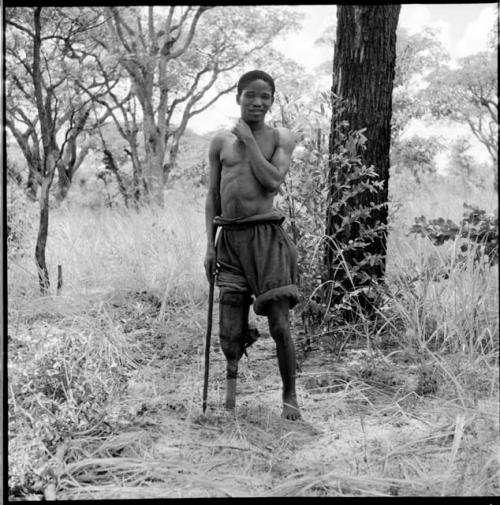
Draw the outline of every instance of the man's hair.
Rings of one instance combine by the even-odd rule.
[[[241,76],[238,82],[237,88],[237,92],[238,96],[242,93],[245,87],[252,82],[256,80],[262,80],[268,83],[271,89],[273,96],[275,91],[275,84],[273,79],[270,75],[263,71],[259,70],[253,70],[246,73]]]

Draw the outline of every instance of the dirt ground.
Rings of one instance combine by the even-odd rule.
[[[488,380],[477,367],[470,371],[477,394],[470,402],[462,387],[447,376],[454,367],[465,370],[458,357],[448,356],[446,368],[422,362],[396,348],[367,350],[366,342],[349,342],[339,353],[331,352],[335,336],[327,342],[315,342],[307,354],[297,343],[298,366],[297,389],[303,420],[295,422],[281,419],[281,385],[274,346],[264,318],[255,318],[261,336],[240,362],[236,412],[228,413],[223,407],[225,379],[225,360],[218,343],[218,313],[215,305],[207,412],[202,414],[202,395],[206,306],[173,307],[161,318],[152,318],[152,312],[132,313],[129,303],[110,303],[110,316],[119,332],[123,330],[130,342],[148,347],[126,375],[120,393],[108,401],[104,418],[94,431],[72,436],[60,444],[50,464],[52,478],[43,491],[45,498],[70,499],[306,496],[380,496],[499,495],[498,389],[488,390]],[[293,333],[299,335],[301,327],[294,320]]]

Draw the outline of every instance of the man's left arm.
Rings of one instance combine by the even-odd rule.
[[[254,175],[261,184],[270,192],[276,192],[284,180],[290,166],[291,157],[295,146],[295,140],[291,131],[280,127],[277,145],[270,161],[266,160],[261,151],[249,127],[245,124],[249,130],[239,136],[246,146],[251,168]]]

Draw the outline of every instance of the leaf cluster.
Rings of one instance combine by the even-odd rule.
[[[294,126],[301,129],[303,137],[284,186],[282,206],[290,219],[285,222],[286,229],[293,238],[297,248],[299,260],[300,289],[309,306],[321,304],[323,315],[330,309],[350,306],[361,291],[369,291],[372,286],[372,278],[365,270],[385,262],[381,254],[371,254],[365,250],[367,246],[386,232],[386,226],[377,220],[373,221],[373,212],[381,209],[386,203],[377,203],[376,197],[384,185],[372,167],[368,167],[363,161],[362,154],[366,140],[363,131],[351,131],[347,122],[340,120],[343,105],[341,99],[322,93],[316,102],[320,106],[307,116],[307,121]],[[326,235],[327,213],[335,217],[334,234]],[[292,122],[301,116],[301,106],[297,104],[294,115],[292,107],[287,109]],[[332,265],[324,261],[328,249],[331,253]],[[332,113],[334,118],[332,124],[328,121]],[[329,150],[331,140],[333,144],[332,155]],[[334,277],[329,275],[333,266]],[[346,261],[348,257],[353,261]]]
[[[474,262],[481,264],[485,263],[498,264],[498,215],[488,215],[486,211],[464,203],[465,210],[460,226],[450,219],[439,218],[427,220],[425,216],[415,217],[415,224],[410,228],[409,233],[429,238],[433,244],[439,246],[448,241],[460,240],[460,250],[456,259],[458,263],[465,264],[472,253]]]
[[[427,138],[416,135],[409,138],[398,139],[392,144],[391,153],[391,157],[392,165],[396,173],[406,173],[414,177],[417,183],[421,183],[421,177],[425,175],[436,173],[435,156],[443,146],[439,138],[431,137]]]

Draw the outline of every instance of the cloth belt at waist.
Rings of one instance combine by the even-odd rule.
[[[242,218],[225,218],[222,216],[216,216],[213,221],[215,225],[228,230],[239,230],[251,227],[256,225],[270,223],[274,223],[278,225],[282,224],[285,218],[280,212],[274,209],[275,210],[265,213]]]

